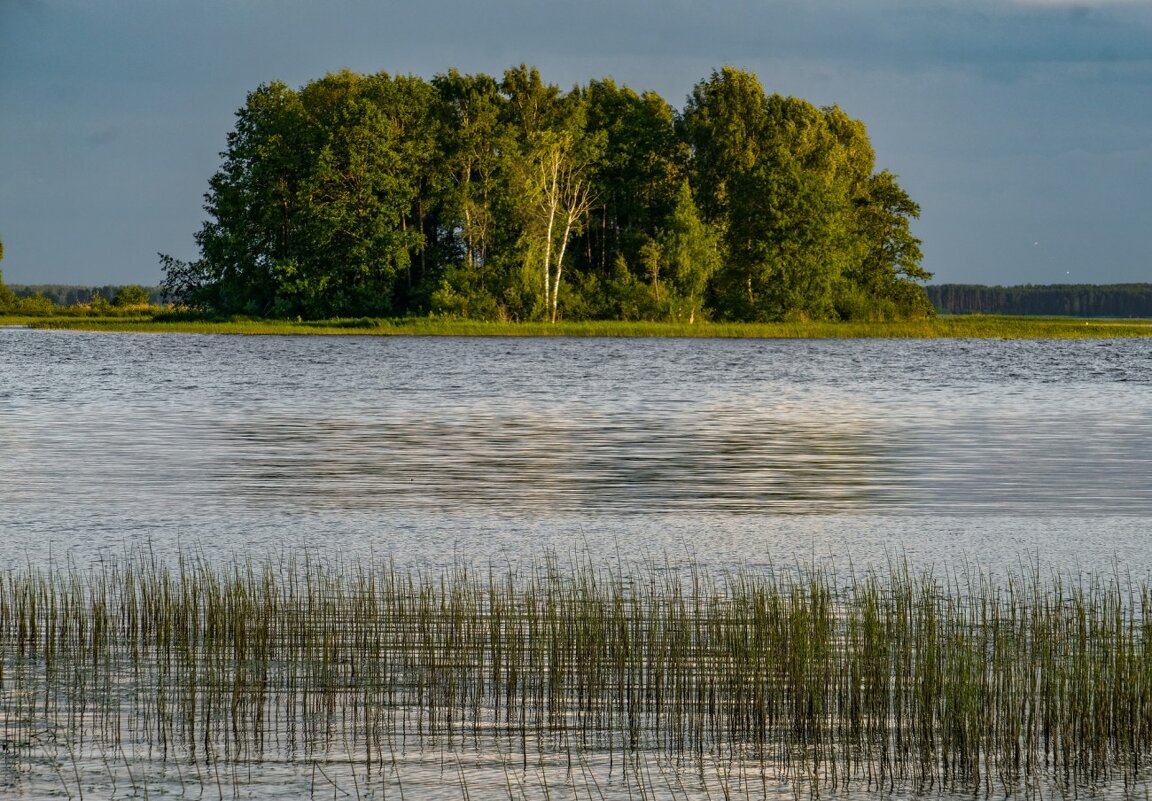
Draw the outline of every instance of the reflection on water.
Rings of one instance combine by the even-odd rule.
[[[691,414],[644,414],[568,406],[555,410],[506,408],[459,412],[450,418],[420,410],[400,421],[340,418],[336,416],[267,418],[226,425],[212,435],[216,457],[204,477],[255,503],[293,503],[363,509],[455,507],[514,508],[533,515],[586,510],[624,514],[673,513],[678,510],[738,513],[806,510],[839,511],[898,501],[896,488],[874,483],[885,455],[884,440],[849,420],[826,423],[757,410],[693,409]]]
[[[481,557],[524,540],[563,551],[578,537],[652,550],[722,551],[741,562],[795,547],[814,551],[889,548],[962,548],[956,538],[998,529],[990,539],[1029,553],[1067,545],[1044,539],[1070,520],[1098,521],[1109,541],[1142,535],[1152,517],[1152,357],[1144,342],[562,340],[326,338],[102,335],[0,330],[0,533],[0,561],[21,562],[49,547],[85,560],[92,548],[129,540],[221,544],[237,549],[317,545],[402,551],[415,560],[447,561],[460,549]]]

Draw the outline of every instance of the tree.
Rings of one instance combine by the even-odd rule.
[[[399,226],[407,257],[403,259],[404,281],[396,285],[395,300],[409,308],[423,306],[428,285],[435,282],[437,271],[429,264],[429,254],[442,247],[441,236],[444,232],[441,223],[449,185],[444,153],[443,115],[439,93],[434,85],[416,76],[390,76],[380,73],[369,78],[366,92],[374,105],[388,121],[395,136],[393,146],[399,159],[390,166],[394,191],[407,197],[408,208],[400,213]]]
[[[697,205],[724,242],[725,261],[715,280],[713,303],[726,318],[747,320],[828,319],[872,313],[883,304],[886,316],[923,313],[922,293],[912,281],[920,275],[918,242],[908,233],[909,200],[886,174],[873,175],[874,155],[863,124],[834,107],[819,109],[802,99],[765,94],[755,76],[727,67],[695,87],[681,121],[681,129],[693,152],[692,173]]]
[[[932,279],[932,274],[921,267],[920,240],[911,234],[911,220],[919,218],[920,208],[897,183],[896,176],[885,170],[869,178],[866,195],[858,201],[857,233],[866,252],[853,276],[858,284],[876,296],[893,298],[893,287],[903,283],[926,281]]]
[[[765,95],[754,75],[727,67],[693,89],[681,126],[693,150],[697,200],[707,219],[725,240],[726,264],[719,277],[717,301],[724,315],[735,319],[772,320],[790,317],[819,318],[833,316],[832,291],[844,256],[840,247],[844,241],[842,212],[847,204],[844,182],[837,180],[837,140],[819,109],[800,99]]]
[[[236,112],[236,127],[229,133],[221,167],[210,179],[204,207],[210,216],[195,237],[202,257],[192,262],[161,258],[166,271],[164,286],[188,304],[226,312],[269,314],[275,309],[284,273],[304,260],[309,246],[307,230],[312,220],[302,191],[318,133],[301,103],[299,95],[280,82],[272,82],[250,92],[243,107]],[[176,274],[167,273],[167,268],[176,268]]]
[[[194,301],[220,311],[288,315],[324,316],[337,313],[385,313],[391,310],[396,274],[409,268],[413,253],[424,247],[424,207],[420,202],[420,181],[433,154],[428,144],[434,134],[420,115],[427,114],[431,90],[419,79],[393,79],[384,74],[365,78],[345,70],[312,82],[297,93],[279,82],[265,85],[250,93],[230,135],[220,170],[212,177],[205,207],[211,217],[197,236],[202,258],[192,263],[166,262],[178,272],[164,281],[167,287],[181,286]]]
[[[532,205],[535,235],[542,240],[542,258],[544,298],[548,316],[554,324],[558,318],[558,300],[566,250],[573,234],[578,232],[594,198],[587,172],[591,157],[584,147],[584,153],[569,134],[541,135],[529,150],[529,164],[526,185]]]
[[[4,284],[2,271],[0,271],[0,313],[5,312],[12,308],[16,301],[15,294]],[[0,243],[0,261],[2,261],[4,253],[2,240]]]
[[[536,269],[543,280],[536,284],[542,291],[539,307],[544,316],[554,322],[558,320],[560,291],[568,246],[573,236],[583,231],[583,222],[595,198],[591,177],[594,164],[603,151],[604,135],[587,133],[587,103],[578,90],[562,95],[556,86],[542,84],[537,70],[522,66],[505,72],[502,90],[507,99],[505,107],[509,147],[502,160],[509,182],[511,204],[522,224],[520,240],[524,275],[527,280]]]
[[[729,302],[742,318],[759,320],[834,318],[833,295],[842,269],[852,259],[852,249],[848,228],[850,181],[845,179],[846,154],[834,132],[828,127],[826,115],[805,100],[774,95],[766,100],[759,152],[752,166],[737,173],[732,180],[727,234]]]
[[[922,299],[919,244],[908,227],[918,210],[889,174],[874,174],[874,155],[863,124],[834,107],[820,109],[803,100],[766,94],[756,75],[726,66],[695,86],[680,116],[655,92],[638,93],[607,78],[563,92],[525,64],[496,77],[448,72],[428,81],[412,76],[330,74],[294,90],[274,81],[248,94],[204,199],[208,218],[196,236],[199,258],[186,262],[162,255],[167,295],[193,307],[227,313],[320,316],[439,312],[506,319],[644,315],[764,320],[918,313]]]
[[[122,287],[117,290],[112,300],[112,305],[120,308],[143,305],[147,304],[149,300],[149,292],[143,287],[139,285],[131,285]]]
[[[681,186],[676,205],[666,228],[659,235],[660,260],[670,281],[687,304],[689,323],[694,323],[703,304],[706,290],[712,278],[718,271],[722,263],[721,243],[717,232],[700,217],[689,186],[686,180]]]
[[[0,270],[0,314],[9,311],[16,304],[16,298],[13,292],[6,285],[3,280],[3,274]]]
[[[753,74],[730,67],[725,67],[694,87],[680,121],[681,134],[692,151],[692,187],[696,202],[707,221],[721,225],[727,221],[731,205],[730,188],[732,181],[756,166],[761,157],[766,111],[766,97],[760,82]]]
[[[617,256],[623,256],[627,264],[641,264],[644,260],[641,250],[650,245],[656,231],[664,225],[676,201],[677,191],[688,161],[687,149],[677,136],[674,110],[655,92],[638,93],[609,79],[591,82],[583,93],[587,106],[587,133],[603,137],[603,150],[590,173],[597,201],[591,210],[582,240],[573,247],[585,258],[584,268],[606,278],[615,270]]]
[[[460,231],[464,265],[470,271],[481,269],[487,262],[496,224],[493,203],[499,190],[498,179],[504,134],[500,120],[503,101],[498,83],[488,75],[465,76],[451,69],[446,75],[435,76],[432,83],[439,93],[442,118],[444,170],[450,183],[446,198],[448,225]]]

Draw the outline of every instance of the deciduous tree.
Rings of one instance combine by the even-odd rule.
[[[209,218],[196,236],[200,257],[190,263],[162,256],[165,292],[188,305],[228,313],[322,316],[436,312],[504,318],[579,316],[716,316],[737,320],[905,315],[924,311],[922,256],[910,225],[919,210],[890,174],[874,171],[874,155],[863,124],[834,107],[820,109],[803,100],[766,94],[756,75],[726,66],[695,86],[681,115],[653,92],[638,93],[607,78],[564,92],[525,64],[496,77],[448,72],[427,82],[419,77],[333,73],[294,90],[280,83],[263,84],[247,96],[205,198]]]
[[[669,279],[687,306],[689,323],[694,323],[703,305],[708,284],[723,264],[722,247],[718,233],[700,217],[689,186],[686,180],[681,186],[676,205],[666,227],[659,235],[660,260],[664,266],[662,271]]]

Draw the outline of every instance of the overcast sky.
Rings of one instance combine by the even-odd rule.
[[[660,93],[679,110],[694,84],[725,64],[755,71],[767,90],[840,107],[867,125],[881,167],[893,171],[923,210],[915,229],[936,282],[1025,283],[1152,281],[1152,0],[1067,2],[1056,0],[432,0],[0,0],[0,239],[4,244],[3,274],[7,283],[154,284],[161,278],[156,251],[192,259],[207,183],[245,93],[274,78],[296,87],[337,69],[433,76],[450,68],[497,75],[519,62],[539,67],[545,80],[567,87],[601,77]]]

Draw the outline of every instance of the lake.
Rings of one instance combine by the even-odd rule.
[[[1031,564],[1043,572],[1152,574],[1152,350],[1145,341],[527,339],[256,337],[100,334],[0,328],[0,567],[67,565],[83,569],[143,548],[164,560],[192,551],[214,561],[304,552],[346,560],[388,560],[404,568],[534,563],[553,553],[610,562],[686,565],[714,572],[816,562],[842,574],[905,559],[919,569],[978,565],[995,572]],[[255,782],[216,775],[198,786],[259,798],[290,797],[317,774],[304,778],[289,763],[270,761]],[[436,774],[410,769],[412,797],[460,797],[465,769],[423,752],[411,760],[437,763]],[[544,797],[529,783],[482,793],[472,786],[471,797]],[[709,786],[687,787],[667,780],[668,797],[705,797]],[[27,779],[9,786],[34,798],[46,786]],[[353,791],[346,780],[322,785],[328,797]],[[166,793],[180,786],[168,771]]]
[[[710,565],[752,564],[800,555],[852,557],[859,565],[897,551],[916,561],[980,560],[995,564],[1038,556],[1062,568],[1101,568],[1117,560],[1145,572],[1152,564],[1145,542],[1152,507],[1152,350],[1144,341],[851,341],[245,337],[98,334],[0,329],[0,532],[0,565],[67,558],[81,564],[142,541],[160,550],[197,545],[212,553],[304,548],[395,555],[405,561],[444,564],[462,557],[480,562],[551,550],[695,558]]]

